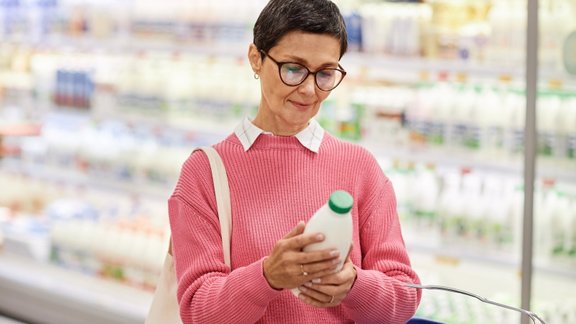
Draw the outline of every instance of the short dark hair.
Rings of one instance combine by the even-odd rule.
[[[333,36],[340,41],[340,58],[344,55],[347,49],[347,34],[344,20],[338,7],[331,0],[270,0],[260,14],[254,26],[254,43],[258,49],[267,52],[278,43],[281,38],[288,33],[294,31],[300,31],[321,34],[327,34]]]

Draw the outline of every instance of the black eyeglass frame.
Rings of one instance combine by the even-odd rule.
[[[288,86],[295,87],[300,85],[312,74],[314,77],[314,81],[316,86],[319,90],[328,92],[333,90],[342,82],[345,77],[347,73],[339,63],[337,68],[322,68],[314,72],[312,72],[309,68],[302,64],[297,62],[280,62],[275,59],[263,50],[259,50],[264,56],[270,58],[277,66],[280,79],[284,84]],[[307,73],[305,77],[299,83],[295,84],[289,84],[285,82],[282,76],[282,66],[286,64],[295,64],[301,66],[306,69]],[[326,90],[321,88],[318,83],[317,77],[317,73],[321,71],[325,71],[326,70],[332,70],[339,71],[342,75],[341,79],[330,89]]]

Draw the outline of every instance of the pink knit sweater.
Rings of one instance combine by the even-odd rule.
[[[317,155],[304,147],[293,137],[284,137],[262,134],[246,153],[236,136],[232,135],[215,146],[223,160],[228,174],[231,198],[232,218],[231,256],[232,270],[224,264],[211,172],[207,158],[202,152],[193,153],[183,165],[180,178],[169,201],[169,211],[177,276],[179,281],[178,296],[183,323],[405,323],[414,313],[420,301],[420,293],[413,289],[402,286],[401,282],[419,282],[417,275],[411,268],[403,240],[396,210],[396,201],[392,186],[371,154],[360,146],[341,141],[326,133]],[[331,192],[342,188],[353,195],[355,202],[352,212],[354,228],[354,243],[351,258],[357,269],[357,280],[348,295],[339,306],[331,308],[315,308],[300,301],[288,290],[279,291],[270,287],[263,274],[262,261],[271,251],[275,243],[294,227],[300,220],[306,221],[324,203]]]

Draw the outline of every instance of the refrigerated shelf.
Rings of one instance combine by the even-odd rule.
[[[50,264],[41,263],[19,256],[0,253],[0,308],[0,312],[21,321],[37,323],[58,324],[99,324],[104,323],[117,324],[143,323],[152,299],[152,293],[115,282],[64,269]]]

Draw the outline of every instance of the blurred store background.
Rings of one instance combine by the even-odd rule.
[[[168,231],[166,202],[183,162],[195,146],[215,143],[228,134],[244,115],[253,116],[260,95],[246,59],[253,23],[266,0],[223,1],[95,0],[0,0],[0,314],[30,323],[143,323],[165,252]],[[423,283],[455,286],[510,305],[520,306],[525,137],[527,0],[455,0],[396,1],[336,0],[346,17],[351,51],[341,60],[349,77],[326,101],[317,119],[336,136],[364,145],[372,151],[395,186],[406,242]],[[539,47],[537,103],[537,167],[534,182],[534,229],[532,309],[551,323],[576,323],[576,72],[576,0],[540,0],[539,5]],[[516,313],[490,307],[467,297],[426,291],[418,315],[451,323],[520,323]]]

